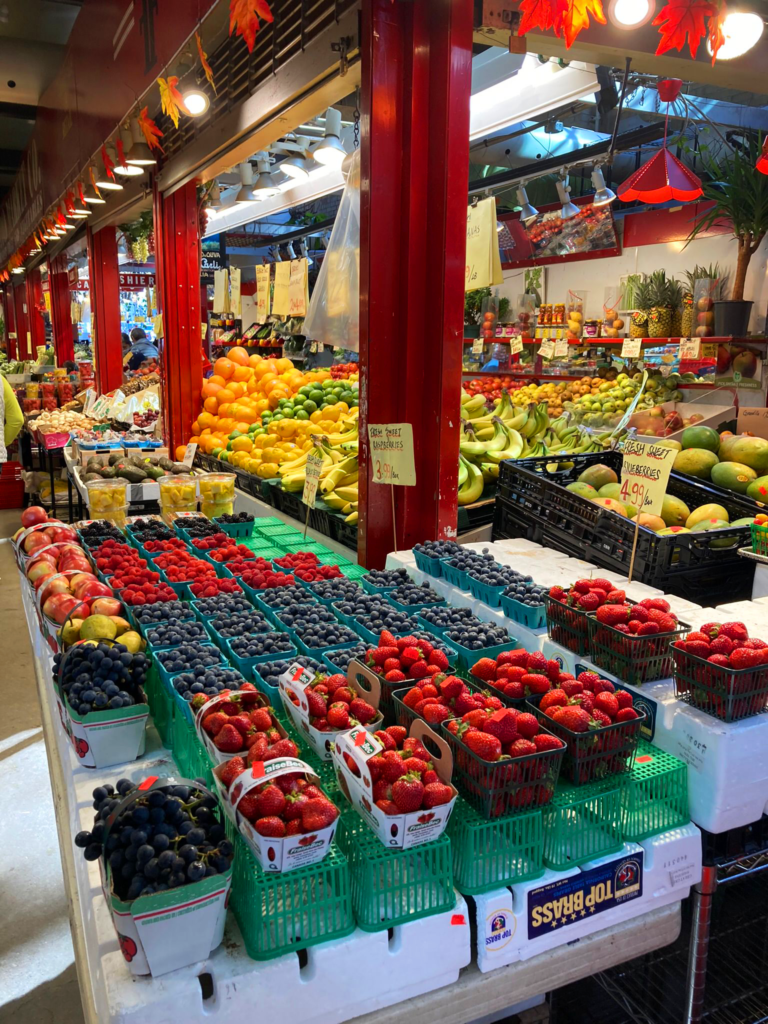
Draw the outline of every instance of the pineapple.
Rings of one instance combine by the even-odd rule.
[[[687,338],[693,336],[694,326],[694,320],[693,297],[692,291],[685,290],[682,299],[682,306],[680,326],[680,336]]]
[[[669,281],[669,293],[672,303],[672,314],[671,337],[682,337],[683,293],[682,285],[676,280]]]
[[[646,275],[642,275],[642,279],[636,285],[635,301],[638,308],[631,314],[629,334],[630,338],[648,338],[648,311],[650,307],[650,285]]]
[[[672,318],[673,292],[671,288],[672,282],[668,280],[664,269],[652,272],[649,285],[650,291],[650,308],[648,314],[648,336],[652,338],[666,338],[670,336],[672,327]]]

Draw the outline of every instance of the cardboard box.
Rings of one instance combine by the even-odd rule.
[[[285,872],[319,862],[328,854],[337,826],[338,818],[329,826],[309,835],[288,836],[281,838],[265,837],[259,834],[248,820],[237,811],[237,805],[246,793],[288,773],[303,773],[307,779],[316,785],[321,786],[320,781],[309,765],[297,758],[278,758],[267,762],[254,762],[250,770],[243,773],[227,788],[221,780],[224,764],[217,765],[213,770],[214,779],[226,813],[236,826],[265,872]]]
[[[458,793],[451,783],[453,760],[449,745],[420,718],[411,723],[409,735],[419,739],[427,745],[436,771],[441,780],[452,787],[453,796],[450,802],[427,810],[419,810],[399,815],[385,815],[375,804],[372,797],[373,783],[367,763],[368,759],[385,749],[378,739],[360,727],[338,734],[332,752],[332,758],[340,788],[347,798],[385,847],[407,849],[438,839],[444,831],[454,807]],[[347,757],[357,766],[357,772],[350,769]]]
[[[208,753],[215,763],[225,763],[237,756],[247,757],[248,748],[245,744],[239,752],[223,752],[218,749],[213,741],[213,737],[203,728],[203,722],[210,714],[215,713],[220,705],[227,702],[232,702],[242,705],[243,711],[249,713],[258,708],[270,708],[269,702],[266,696],[259,691],[241,690],[229,694],[221,695],[212,698],[202,706],[195,716],[195,726],[198,737]],[[273,726],[278,729],[282,738],[287,738],[287,733],[272,713]]]
[[[311,724],[305,692],[307,688],[315,679],[315,673],[295,663],[279,680],[280,696],[285,709],[298,732],[306,738],[313,750],[324,760],[330,760],[332,745],[343,731],[320,731]],[[348,667],[347,685],[369,703],[378,711],[381,693],[380,682],[376,673],[358,661],[351,661]],[[372,722],[364,726],[365,730],[371,733],[383,727],[383,715],[379,712]],[[295,694],[299,701],[298,705],[291,700],[290,693]]]
[[[721,424],[736,419],[737,411],[734,406],[722,406],[704,405],[700,402],[669,402],[660,404],[666,413],[677,412],[682,419],[686,419],[695,413],[704,417],[690,426],[707,426],[717,431]],[[647,433],[638,429],[637,439],[641,441],[653,441],[658,439],[658,435]],[[673,440],[680,441],[685,427],[665,436],[662,440]]]

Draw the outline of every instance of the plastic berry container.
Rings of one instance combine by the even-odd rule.
[[[163,512],[195,512],[197,508],[196,478],[186,474],[179,474],[158,479],[160,499],[160,505]]]

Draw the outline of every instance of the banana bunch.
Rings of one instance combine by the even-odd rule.
[[[289,462],[282,463],[278,468],[283,490],[294,493],[303,491],[306,478],[306,466],[308,455],[313,454],[322,456],[323,462],[320,472],[319,490],[323,500],[328,506],[344,514],[346,523],[357,523],[358,489],[358,407],[339,420],[335,434],[313,437],[313,446]]]

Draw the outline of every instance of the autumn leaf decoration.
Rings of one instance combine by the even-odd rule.
[[[658,56],[673,48],[681,51],[687,42],[691,57],[695,59],[700,42],[708,35],[707,19],[709,21],[709,30],[714,31],[719,48],[722,43],[720,24],[720,18],[725,16],[725,5],[720,12],[718,6],[709,0],[669,0],[653,21],[653,25],[660,28],[661,40],[655,52]]]
[[[59,227],[64,227],[66,223],[66,219],[60,208],[57,208],[55,212],[56,224]]]
[[[206,53],[203,48],[202,41],[199,32],[195,32],[195,38],[199,57],[206,79],[213,89],[215,95],[217,94],[212,70],[208,62]]]
[[[521,36],[530,30],[536,28],[545,31],[552,29],[559,38],[562,33],[565,40],[566,48],[570,48],[582,29],[589,28],[590,22],[590,13],[599,24],[607,24],[601,0],[522,0],[520,7],[522,16],[518,32]]]
[[[86,207],[84,193],[82,185],[80,181],[78,181],[77,186],[79,200],[82,207]]]
[[[267,0],[230,0],[229,36],[234,31],[243,38],[250,52],[252,52],[260,25],[259,18],[266,22],[273,22],[274,18]]]
[[[65,197],[65,202],[67,213],[68,215],[72,215],[76,212],[74,204],[74,195],[70,190]]]
[[[164,151],[158,140],[163,137],[163,133],[159,129],[156,124],[148,115],[148,107],[145,106],[140,112],[137,121],[146,142],[150,149],[158,150],[164,153]]]
[[[89,175],[91,184],[94,190],[97,197],[101,198],[101,194],[97,186],[95,177],[92,165],[89,169]]]
[[[530,30],[537,28],[543,31],[547,31],[553,28],[556,22],[560,19],[568,4],[568,0],[522,0],[520,7],[522,15],[519,27],[518,35],[522,36]]]
[[[102,145],[100,153],[106,175],[111,179],[115,181],[114,168],[114,163],[110,157],[105,145]]]
[[[714,65],[719,51],[725,42],[725,37],[723,29],[723,25],[728,12],[725,3],[720,3],[716,12],[708,19],[708,39],[709,45],[712,55],[712,65]]]
[[[157,80],[160,92],[163,113],[167,114],[170,118],[175,128],[178,128],[179,118],[179,110],[183,113],[188,114],[183,98],[177,87],[179,80],[177,76],[170,76],[166,79],[159,77]]]

